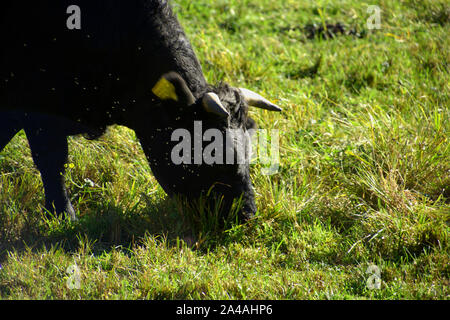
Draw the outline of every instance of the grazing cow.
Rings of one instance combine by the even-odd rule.
[[[171,162],[171,153],[176,143],[171,139],[174,129],[183,128],[194,135],[195,123],[201,122],[203,130],[214,128],[224,132],[231,129],[241,129],[248,140],[247,130],[254,126],[254,121],[248,117],[248,107],[252,106],[277,111],[281,109],[257,94],[246,89],[238,89],[225,84],[216,87],[208,84],[189,41],[167,2],[162,0],[45,0],[32,2],[6,1],[0,14],[0,34],[3,44],[0,50],[0,151],[20,129],[24,129],[32,152],[33,159],[41,174],[44,186],[47,209],[59,213],[65,212],[75,219],[75,213],[67,194],[63,175],[68,153],[67,136],[81,134],[94,138],[101,136],[109,125],[119,124],[134,130],[158,182],[169,195],[182,195],[192,199],[209,192],[223,198],[224,210],[229,209],[233,200],[242,196],[243,206],[239,216],[244,219],[250,218],[256,210],[248,163],[179,163]]]

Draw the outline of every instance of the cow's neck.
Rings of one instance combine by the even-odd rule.
[[[157,56],[156,59],[161,60],[161,64],[164,68],[163,72],[174,71],[181,75],[194,95],[195,98],[199,98],[205,91],[207,87],[207,83],[204,77],[201,66],[190,43],[179,22],[169,5],[164,1],[148,1],[153,4],[149,9],[149,16],[150,21],[147,25],[151,26],[149,32],[153,33],[152,39],[158,39],[153,43],[155,52]]]

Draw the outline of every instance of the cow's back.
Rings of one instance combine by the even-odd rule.
[[[0,108],[23,108],[66,115],[73,119],[85,121],[102,122],[102,125],[119,122],[120,115],[115,114],[116,110],[129,110],[133,102],[148,98],[151,87],[163,73],[173,70],[182,75],[195,95],[199,95],[206,85],[200,65],[180,25],[167,6],[166,1],[148,0],[61,0],[55,1],[45,0],[27,3],[10,1],[6,3],[0,27],[0,35],[5,45],[0,50]],[[66,12],[70,5],[77,5],[81,10],[81,30],[70,30],[67,26],[67,20],[71,14]]]

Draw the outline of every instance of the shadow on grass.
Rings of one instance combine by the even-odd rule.
[[[14,251],[19,253],[28,250],[36,251],[53,247],[60,248],[69,253],[76,253],[80,247],[88,245],[91,252],[95,255],[113,250],[122,250],[126,252],[138,245],[142,244],[147,236],[161,239],[161,243],[170,246],[178,246],[182,240],[189,247],[202,251],[226,242],[225,230],[237,224],[236,213],[230,215],[225,223],[221,222],[220,217],[211,213],[203,207],[197,213],[185,203],[175,199],[166,198],[151,201],[147,200],[145,207],[128,209],[114,205],[102,204],[92,206],[79,216],[78,222],[61,217],[54,217],[47,218],[45,212],[36,211],[24,215],[25,221],[16,236],[0,236],[0,264],[8,258],[8,252]],[[0,229],[5,229],[9,226],[0,221]]]
[[[44,213],[36,215],[37,211],[33,212],[34,217],[24,217],[25,220],[33,220],[34,226],[25,222],[19,235],[13,238],[5,239],[0,244],[0,263],[6,259],[9,251],[38,250],[44,248],[57,247],[74,254],[83,243],[89,243],[92,251],[96,253],[121,248],[130,248],[139,244],[146,235],[161,236],[170,242],[178,238],[183,238],[188,231],[183,224],[183,220],[176,208],[176,204],[171,199],[164,199],[143,208],[127,210],[121,207],[110,205],[99,205],[90,208],[80,215],[78,221],[72,221],[59,217],[46,218]],[[2,225],[3,229],[9,227]]]

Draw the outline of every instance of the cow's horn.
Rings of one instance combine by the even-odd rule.
[[[203,96],[202,101],[203,106],[206,111],[217,115],[223,117],[228,117],[229,113],[222,104],[219,98],[216,94],[212,92],[208,92]]]
[[[240,88],[241,93],[243,97],[246,101],[249,106],[251,106],[268,110],[273,111],[282,111],[282,109],[278,106],[272,103],[271,102],[260,95],[250,90],[244,88]]]

